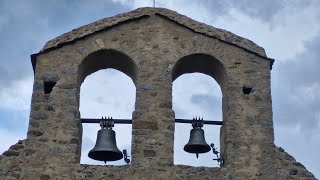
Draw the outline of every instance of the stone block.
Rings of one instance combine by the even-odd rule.
[[[143,121],[139,120],[133,123],[133,129],[145,129],[156,130],[160,129],[158,127],[158,123],[155,121]]]

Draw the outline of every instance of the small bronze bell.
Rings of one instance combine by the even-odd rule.
[[[210,146],[206,143],[204,134],[204,130],[200,128],[203,126],[203,122],[200,120],[194,119],[192,123],[193,128],[190,132],[190,136],[189,141],[184,147],[184,151],[188,152],[189,153],[195,153],[198,159],[198,154],[201,153],[206,153],[210,151],[211,150]]]
[[[110,128],[107,128],[104,126],[101,127],[103,128],[98,131],[96,143],[94,147],[88,154],[88,156],[92,159],[100,161],[104,161],[106,164],[106,161],[114,161],[119,160],[123,158],[123,154],[122,153],[117,147],[116,142],[115,131]]]

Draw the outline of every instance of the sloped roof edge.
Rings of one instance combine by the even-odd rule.
[[[260,56],[270,60],[270,69],[274,61],[273,59],[267,57],[264,49],[253,42],[245,38],[241,37],[223,29],[219,29],[209,25],[196,21],[186,16],[171,10],[163,8],[156,8],[144,7],[125,13],[120,14],[112,17],[102,19],[92,23],[83,26],[66,33],[65,33],[58,37],[47,42],[40,52],[32,55],[32,64],[35,65],[35,57],[39,54],[52,50],[87,36],[119,24],[125,23],[129,21],[138,19],[153,15],[158,15],[173,21],[194,31],[195,32],[200,33],[239,47]]]

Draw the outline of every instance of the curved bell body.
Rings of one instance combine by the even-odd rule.
[[[210,151],[211,150],[210,146],[206,143],[204,134],[204,130],[199,128],[193,128],[190,132],[190,136],[189,141],[184,147],[184,151],[185,151],[189,153],[197,153],[195,154],[201,153],[205,153]]]
[[[105,161],[103,162],[110,161],[114,161],[119,160],[123,158],[123,155],[121,151],[117,148],[115,135],[115,131],[114,131],[111,129],[101,129],[98,131],[96,143],[94,147],[88,154],[88,156],[92,159],[100,161]]]

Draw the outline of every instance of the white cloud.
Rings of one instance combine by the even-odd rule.
[[[25,139],[27,134],[27,128],[28,120],[30,109],[30,103],[32,88],[32,81],[30,77],[26,79],[20,80],[12,84],[8,87],[2,87],[0,90],[0,98],[1,122],[0,137],[2,137],[0,149],[0,154],[7,150],[12,145],[16,143],[20,140]],[[5,129],[4,127],[8,128],[13,126],[13,123],[15,127],[11,129]]]
[[[32,90],[33,78],[29,77],[25,78],[27,79],[22,79],[18,80],[10,85],[9,87],[2,87],[0,90],[0,108],[4,108],[12,110],[21,111],[29,110],[30,106]]]
[[[24,132],[15,131],[11,131],[6,129],[0,129],[1,144],[0,149],[0,155],[5,151],[12,145],[18,142],[18,141],[26,138],[26,133]]]
[[[173,0],[167,1],[169,0],[156,0],[155,4],[156,6],[154,7],[167,8],[173,10],[193,18],[194,19],[203,22],[208,22],[208,17],[211,17],[211,13],[206,7],[204,3],[200,3],[196,1],[177,0],[171,1]],[[144,7],[153,7],[153,0],[111,0],[114,2],[119,2],[123,5],[131,7],[133,9]]]
[[[320,86],[319,82],[314,82],[313,84],[307,85],[297,86],[294,90],[293,88],[292,98],[295,104],[296,103],[302,105],[306,105],[312,103],[313,101],[320,100],[320,90],[319,92]]]
[[[156,2],[157,7],[162,7],[170,9],[176,11],[189,17],[192,17],[192,19],[203,22],[207,22],[214,18],[212,11],[210,13],[210,10],[206,7],[205,3],[199,3],[199,1],[178,0],[170,1],[164,0],[160,0]]]
[[[310,137],[309,135],[304,134],[300,132],[300,128],[297,126],[294,127],[290,126],[281,126],[279,125],[274,127],[276,132],[275,135],[276,136],[275,140],[275,144],[283,148],[299,162],[300,162],[317,177],[320,177],[320,158],[319,153],[317,150],[320,146],[320,140],[319,142],[320,135],[320,131],[317,132],[317,133]]]

